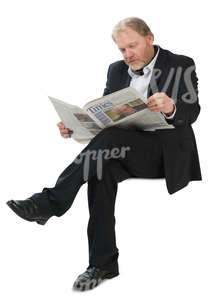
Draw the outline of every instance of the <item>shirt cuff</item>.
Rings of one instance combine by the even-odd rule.
[[[174,112],[169,116],[168,116],[162,112],[162,113],[166,119],[173,119],[175,115],[176,111],[176,106],[174,103]]]

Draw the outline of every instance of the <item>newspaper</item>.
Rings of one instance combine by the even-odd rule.
[[[142,96],[137,90],[132,87],[128,87],[118,91],[86,103],[83,108],[67,103],[53,97],[49,97],[53,105],[61,120],[67,128],[73,131],[72,137],[79,142],[84,143],[89,141],[103,129],[107,127],[114,126],[125,128],[134,128],[146,131],[153,131],[159,129],[170,129],[175,127],[167,123],[162,113],[150,111],[147,107],[147,99]]]

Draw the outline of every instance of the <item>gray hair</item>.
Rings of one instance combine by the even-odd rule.
[[[140,35],[145,36],[149,35],[149,34],[153,35],[153,34],[147,24],[142,19],[135,17],[131,17],[124,19],[114,26],[112,33],[112,38],[116,43],[116,39],[119,33],[123,31],[128,27],[140,34]]]

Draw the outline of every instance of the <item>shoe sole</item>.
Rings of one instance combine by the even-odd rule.
[[[98,286],[103,280],[107,279],[111,279],[119,275],[119,272],[115,272],[117,273],[109,273],[103,276],[102,278],[96,279],[91,280],[89,283],[77,284],[74,283],[73,288],[74,290],[79,291],[85,291],[90,290]]]
[[[48,220],[50,218],[44,219],[46,218],[35,218],[31,219],[27,218],[21,214],[15,209],[13,203],[12,205],[13,201],[14,200],[9,200],[11,201],[7,201],[6,203],[14,213],[23,219],[27,221],[34,222],[34,221],[41,225],[45,225],[45,224]]]

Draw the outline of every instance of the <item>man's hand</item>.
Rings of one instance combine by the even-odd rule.
[[[65,138],[70,138],[72,135],[73,131],[69,130],[71,129],[66,128],[63,122],[59,122],[57,125],[60,131],[61,136]]]
[[[151,111],[156,112],[162,112],[169,116],[173,113],[175,108],[173,100],[166,95],[166,94],[162,92],[160,93],[156,93],[149,97],[148,101],[147,106]]]

